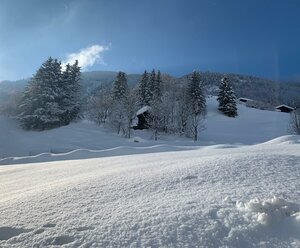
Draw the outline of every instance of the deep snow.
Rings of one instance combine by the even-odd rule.
[[[300,215],[299,210],[300,190],[300,136],[288,136],[263,144],[234,148],[213,146],[187,151],[120,156],[91,159],[4,166],[0,167],[0,247],[42,247],[60,245],[67,247],[300,247]]]
[[[235,119],[223,116],[217,111],[215,98],[209,98],[208,105],[207,129],[201,133],[199,142],[194,143],[190,140],[179,137],[162,136],[159,142],[151,141],[149,132],[135,132],[135,138],[127,140],[88,122],[75,123],[69,126],[43,132],[25,132],[18,128],[15,121],[5,118],[0,118],[0,156],[2,157],[0,169],[0,247],[181,247],[300,247],[300,137],[295,135],[287,135],[288,114],[252,109],[239,105],[239,116]]]

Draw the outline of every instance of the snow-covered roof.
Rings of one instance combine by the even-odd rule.
[[[239,100],[250,101],[254,101],[253,100],[248,98],[241,97],[239,98],[237,99]]]
[[[290,106],[283,104],[277,106],[274,108],[278,109],[282,107],[288,108],[289,109],[294,110],[294,108]]]
[[[139,115],[144,113],[150,110],[152,108],[149,106],[145,106],[143,107],[137,111],[136,115]]]

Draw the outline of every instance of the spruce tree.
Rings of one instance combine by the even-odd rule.
[[[236,97],[232,86],[228,78],[224,77],[224,79],[223,77],[219,86],[219,92],[217,100],[218,100],[219,104],[219,105],[218,109],[222,112],[227,116],[231,117],[235,117],[238,115],[237,110],[236,101]]]
[[[139,82],[138,93],[139,95],[138,100],[140,107],[142,107],[148,105],[149,105],[148,99],[147,96],[149,90],[148,87],[148,81],[149,79],[147,71],[145,70]]]
[[[163,120],[164,118],[162,108],[162,103],[161,82],[161,75],[159,70],[157,74],[156,75],[155,70],[153,70],[150,76],[149,83],[151,87],[151,98],[150,105],[151,109],[149,118],[148,122],[150,126],[150,127],[153,131],[154,135],[154,139],[157,140],[158,138],[158,133],[163,130]]]
[[[190,118],[191,130],[195,142],[198,138],[198,127],[200,123],[201,117],[204,117],[206,113],[206,100],[204,92],[202,85],[200,81],[200,73],[196,71],[194,71],[190,79],[187,89],[187,98],[186,96],[187,104],[188,108],[190,112]]]
[[[156,73],[154,69],[150,72],[149,78],[146,94],[146,99],[149,104],[150,104],[153,99],[154,95],[154,93],[156,85]]]
[[[156,75],[156,78],[154,82],[153,89],[153,98],[160,98],[162,94],[161,90],[162,84],[161,74],[159,70],[158,71]]]
[[[56,127],[60,125],[60,118],[62,111],[58,103],[60,96],[61,72],[61,63],[55,59],[53,60],[51,57],[45,61],[31,80],[29,84],[24,91],[20,107],[21,112],[18,118],[23,128],[27,129],[42,130],[51,128]]]
[[[114,83],[112,93],[113,104],[112,111],[110,118],[111,123],[117,130],[118,135],[123,128],[123,132],[125,135],[126,130],[126,126],[125,126],[127,121],[126,118],[126,103],[128,95],[128,90],[127,77],[125,73],[123,72],[119,72]]]
[[[71,65],[67,64],[65,70],[62,74],[62,82],[61,91],[62,91],[60,104],[61,104],[63,111],[61,118],[64,124],[68,124],[73,120],[77,118],[79,114],[81,105],[81,97],[80,99],[81,87],[79,82],[81,74],[77,59],[73,65]]]
[[[195,70],[192,74],[190,81],[188,85],[187,93],[188,95],[187,99],[193,114],[198,115],[205,114],[206,112],[206,100],[201,82],[200,81],[200,73],[196,71]]]
[[[77,117],[80,109],[80,87],[79,83],[80,73],[77,60],[73,66],[67,65],[65,70],[62,74],[61,62],[51,57],[45,61],[33,77],[24,91],[20,106],[19,105],[21,112],[18,117],[22,127],[32,130],[43,130],[61,126],[67,124],[75,118]]]
[[[123,101],[125,98],[127,94],[128,89],[127,78],[125,72],[119,72],[117,75],[115,82],[114,80],[113,91],[113,99],[117,101]]]

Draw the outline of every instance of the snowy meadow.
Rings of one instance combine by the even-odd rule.
[[[0,207],[1,216],[0,247],[300,247],[299,181],[300,171],[300,136],[287,135],[288,114],[247,108],[243,105],[238,105],[239,116],[233,119],[223,116],[218,112],[216,99],[212,97],[207,100],[207,110],[206,129],[202,132],[200,141],[195,142],[178,136],[162,135],[158,141],[153,141],[152,132],[136,130],[132,139],[128,140],[87,121],[70,124],[66,127],[40,132],[23,131],[13,120],[1,118],[1,126]]]

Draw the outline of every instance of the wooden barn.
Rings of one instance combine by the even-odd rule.
[[[150,106],[145,106],[143,107],[137,111],[136,115],[138,120],[137,125],[132,128],[134,129],[138,129],[142,130],[143,129],[148,129],[149,127],[147,120],[149,116],[151,108]]]
[[[295,110],[293,107],[287,105],[281,104],[283,105],[276,106],[275,109],[276,111],[281,112],[289,113]]]

